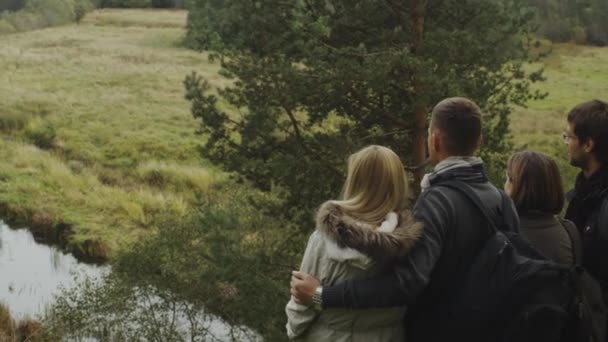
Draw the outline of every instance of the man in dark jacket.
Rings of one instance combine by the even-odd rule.
[[[568,126],[563,138],[568,147],[568,153],[571,165],[578,167],[581,171],[576,179],[574,190],[568,193],[569,205],[566,214],[566,218],[574,222],[581,233],[583,245],[583,266],[599,281],[604,293],[604,301],[608,300],[608,103],[600,100],[593,100],[579,105],[572,109],[568,115]]]
[[[422,178],[422,192],[414,208],[416,219],[424,224],[423,236],[411,253],[397,261],[392,269],[374,278],[349,281],[332,286],[322,287],[317,279],[310,275],[299,272],[293,272],[291,293],[299,303],[315,305],[318,309],[339,308],[354,308],[361,309],[407,305],[409,312],[406,320],[408,341],[449,341],[472,340],[453,329],[453,318],[444,308],[457,291],[477,253],[490,235],[487,221],[476,206],[460,192],[439,185],[442,180],[456,179],[464,182],[471,187],[494,214],[509,218],[507,225],[513,229],[517,229],[519,222],[512,203],[506,208],[502,208],[502,198],[497,188],[488,181],[481,159],[473,156],[481,141],[481,111],[475,103],[465,98],[449,98],[437,104],[433,110],[428,139],[429,159],[435,166],[434,171]]]

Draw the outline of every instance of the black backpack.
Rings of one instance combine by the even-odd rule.
[[[558,342],[569,324],[571,304],[576,292],[576,286],[570,268],[556,263],[541,255],[523,238],[516,232],[499,230],[504,224],[491,214],[474,191],[465,183],[454,179],[436,184],[456,190],[465,195],[480,211],[487,218],[492,235],[481,247],[463,282],[459,284],[455,296],[446,306],[454,320],[450,325],[455,332],[469,341],[534,342]],[[504,193],[500,192],[503,199],[503,208],[511,204],[510,200]]]
[[[606,327],[608,316],[607,316],[601,287],[598,281],[591,276],[582,266],[582,246],[579,232],[573,223],[566,220],[560,219],[560,222],[568,234],[573,247],[574,261],[574,267],[572,271],[572,275],[576,290],[568,311],[570,316],[566,329],[562,337],[562,342],[579,341],[601,342],[606,341],[607,334]]]

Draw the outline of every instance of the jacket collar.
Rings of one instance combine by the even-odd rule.
[[[584,176],[583,172],[580,172],[577,176],[574,189],[567,194],[568,200],[571,201],[575,198],[585,201],[590,200],[601,200],[608,191],[608,167],[603,167],[588,178]]]
[[[323,204],[318,211],[316,219],[316,229],[327,238],[341,248],[349,248],[375,258],[395,257],[407,254],[422,235],[422,224],[415,222],[411,211],[405,210],[399,213],[398,223],[394,229],[382,229],[361,221],[345,213],[336,202],[329,201]]]
[[[528,213],[520,215],[520,227],[528,229],[542,229],[551,228],[555,226],[558,222],[554,215],[549,213]]]
[[[478,157],[460,157],[454,156],[446,159],[437,164],[432,172],[425,175],[421,182],[421,189],[424,191],[434,184],[444,181],[454,179],[460,180],[466,182],[484,182],[488,180],[487,176],[484,169],[482,159]]]

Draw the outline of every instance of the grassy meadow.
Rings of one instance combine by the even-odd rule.
[[[194,134],[199,123],[191,117],[182,84],[185,75],[195,70],[221,84],[216,65],[209,64],[205,55],[181,47],[187,11],[123,10],[99,10],[88,14],[80,24],[0,36],[0,131],[3,137],[0,141],[0,206],[4,215],[46,232],[67,227],[71,233],[68,249],[86,255],[106,257],[147,231],[156,214],[167,211],[177,215],[185,213],[197,200],[195,194],[207,194],[211,185],[226,177],[202,161],[197,150],[201,137]]]
[[[218,66],[209,63],[205,55],[183,48],[180,44],[185,32],[187,12],[172,10],[98,10],[88,14],[80,24],[0,36],[0,135],[0,214],[30,226],[39,233],[51,236],[69,232],[68,248],[78,254],[106,258],[151,230],[156,216],[168,212],[179,217],[204,197],[217,201],[222,196],[211,188],[226,178],[224,174],[201,159],[197,150],[203,137],[194,134],[199,123],[191,117],[182,84],[184,76],[195,70],[219,86],[227,82],[217,74]],[[550,94],[546,99],[530,103],[528,108],[516,110],[511,121],[516,149],[527,148],[547,152],[559,161],[567,187],[572,183],[576,170],[567,165],[565,146],[561,140],[567,111],[576,103],[608,94],[608,49],[555,44],[552,56],[543,61],[548,81],[538,86]]]
[[[511,127],[515,145],[518,150],[523,148],[542,151],[554,157],[559,164],[566,190],[571,188],[578,170],[568,164],[567,150],[562,138],[562,133],[567,125],[567,114],[572,107],[579,103],[594,99],[608,100],[608,48],[581,46],[569,44],[558,44],[552,46],[552,53],[539,65],[544,67],[547,80],[536,87],[549,93],[544,100],[530,102],[526,109],[518,108],[511,117]]]

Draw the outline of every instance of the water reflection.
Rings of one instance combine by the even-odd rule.
[[[106,266],[90,265],[78,262],[72,255],[64,253],[55,247],[39,244],[28,229],[11,229],[0,220],[0,301],[8,305],[14,318],[34,317],[44,312],[45,307],[53,303],[55,294],[59,294],[62,287],[69,292],[76,284],[75,274],[81,275],[81,281],[86,276],[98,278],[111,270]],[[131,305],[124,308],[126,312],[106,312],[100,309],[91,311],[92,316],[90,322],[103,324],[107,320],[112,321],[115,328],[122,328],[127,331],[138,333],[150,328],[146,324],[145,317],[151,315],[158,319],[164,318],[173,322],[174,330],[186,340],[200,340],[194,338],[193,331],[204,331],[208,341],[262,341],[261,337],[246,327],[232,327],[221,319],[202,310],[195,310],[189,302],[171,301],[172,295],[163,294],[152,288],[147,291],[134,288],[133,296],[126,299]],[[162,324],[157,327],[152,327],[154,331],[164,331],[171,327]],[[84,341],[98,341],[85,333]],[[124,321],[114,321],[124,313]],[[83,312],[87,312],[87,307],[78,307]],[[101,302],[93,299],[92,304]],[[96,285],[103,286],[102,282]]]
[[[95,277],[107,271],[107,267],[79,263],[71,254],[66,254],[54,247],[37,243],[29,230],[25,229],[12,229],[0,221],[0,300],[8,305],[15,318],[32,317],[42,313],[46,305],[50,304],[61,286],[68,288],[74,286],[73,274],[83,274]]]

